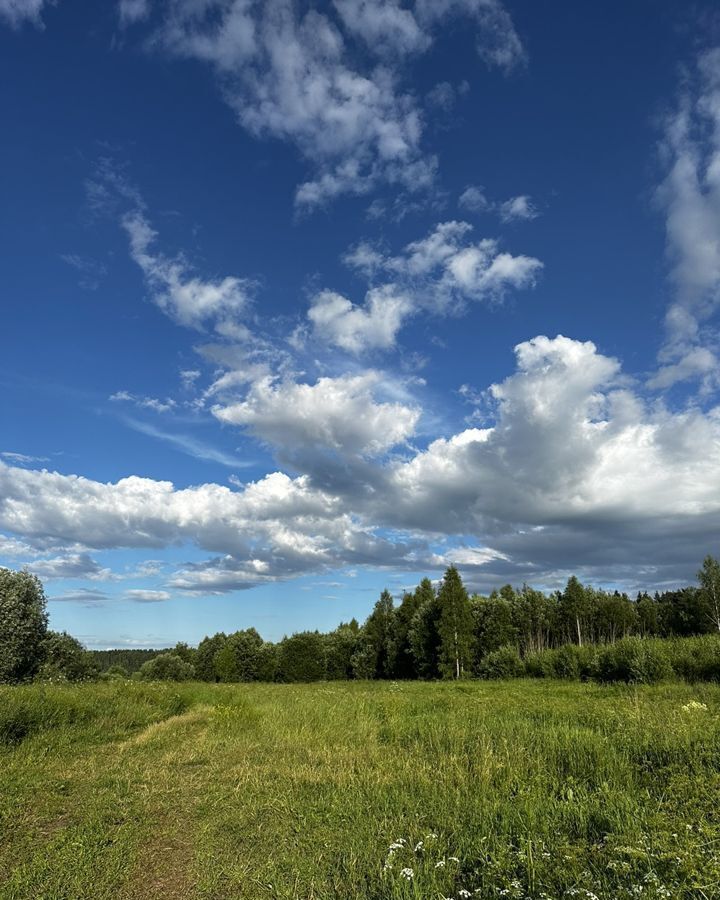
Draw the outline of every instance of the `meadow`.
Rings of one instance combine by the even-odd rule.
[[[676,683],[638,686],[519,679],[487,682],[343,682],[296,685],[109,682],[83,685],[34,685],[0,688],[0,897],[4,900],[138,900],[142,898],[274,898],[292,900],[527,898],[716,898],[720,890],[720,685]]]

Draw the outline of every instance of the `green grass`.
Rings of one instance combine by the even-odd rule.
[[[296,898],[300,900],[464,897],[463,890],[481,898],[720,898],[720,688],[716,685],[601,686],[571,682],[519,681],[451,684],[335,683],[307,685],[170,685],[126,683],[0,689],[0,899],[5,900],[104,900],[108,898]]]

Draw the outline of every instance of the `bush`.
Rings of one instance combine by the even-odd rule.
[[[670,650],[671,663],[674,671],[678,676],[692,683],[700,681],[720,681],[720,635],[706,635],[698,637],[668,642]]]
[[[194,667],[189,663],[185,662],[180,656],[172,652],[162,653],[143,664],[139,671],[139,681],[185,681],[193,679],[195,675]]]
[[[44,659],[36,676],[36,680],[54,682],[78,682],[95,680],[99,672],[91,653],[87,652],[80,642],[66,633],[61,633],[50,631],[43,642],[42,649]]]
[[[525,667],[516,647],[512,645],[505,645],[485,656],[480,662],[478,669],[480,677],[488,679],[497,679],[521,677],[525,674]]]
[[[658,641],[636,637],[630,637],[599,649],[595,677],[602,682],[622,681],[628,683],[652,684],[672,677],[673,672],[669,642]]]

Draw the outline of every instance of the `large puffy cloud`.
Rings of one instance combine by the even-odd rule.
[[[488,428],[467,430],[449,439],[439,439],[407,462],[393,465],[383,493],[388,505],[375,513],[398,528],[435,528],[438,533],[475,535],[498,556],[475,567],[478,584],[492,579],[552,581],[574,569],[610,580],[625,580],[629,585],[662,583],[689,577],[704,553],[715,552],[720,524],[720,407],[705,414],[695,409],[675,413],[661,406],[647,406],[628,386],[617,361],[598,353],[593,343],[540,337],[517,346],[518,371],[490,389],[497,404],[496,421]]]
[[[666,314],[666,340],[659,357],[660,367],[650,380],[650,387],[662,388],[686,379],[701,379],[707,388],[718,384],[719,364],[714,348],[718,336],[708,325],[720,302],[720,47],[701,54],[696,70],[685,85],[676,110],[667,120],[661,149],[668,166],[667,174],[657,192],[657,199],[666,216],[667,247],[677,296]]]
[[[434,179],[436,160],[421,149],[422,117],[416,98],[401,89],[398,60],[408,53],[419,53],[431,44],[434,27],[452,15],[470,16],[476,21],[480,53],[488,63],[507,69],[523,58],[523,49],[509,16],[497,0],[472,0],[437,4],[417,3],[414,9],[403,7],[395,0],[365,0],[359,3],[336,0],[337,19],[313,9],[301,13],[290,0],[203,0],[199,3],[174,0],[166,4],[163,24],[154,41],[176,55],[208,61],[219,74],[225,96],[243,126],[254,135],[272,137],[293,142],[315,170],[312,178],[300,186],[295,197],[300,205],[314,206],[343,193],[365,194],[380,180],[412,192],[429,186]],[[383,57],[383,64],[364,63],[354,40],[368,45]]]
[[[621,369],[619,361],[600,353],[591,342],[539,336],[516,347],[517,371],[485,392],[496,409],[487,427],[468,429],[397,457],[386,452],[413,432],[416,410],[374,398],[372,376],[321,380],[312,386],[270,381],[226,418],[272,443],[303,473],[293,479],[279,471],[234,491],[214,483],[178,490],[169,483],[131,477],[112,484],[0,464],[0,529],[33,546],[68,544],[89,548],[152,547],[192,542],[212,554],[209,560],[186,565],[171,578],[172,588],[197,593],[233,590],[276,579],[347,565],[394,566],[412,570],[449,561],[460,563],[474,585],[487,586],[499,580],[557,584],[573,570],[585,576],[637,585],[660,585],[689,579],[706,552],[716,553],[720,525],[720,409],[673,411],[659,404],[648,405]],[[329,451],[346,467],[327,465]]]

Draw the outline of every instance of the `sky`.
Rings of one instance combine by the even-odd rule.
[[[396,595],[454,563],[470,589],[485,592],[509,582],[556,590],[573,574],[600,587],[660,590],[692,582],[705,554],[720,555],[720,357],[720,16],[714,3],[614,0],[601,4],[484,0],[117,0],[0,0],[0,313],[0,565],[31,570],[45,585],[52,628],[69,631],[90,647],[160,647],[253,626],[268,640],[367,616],[383,587]]]

